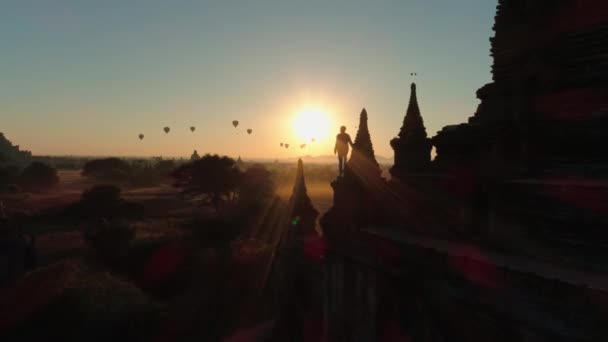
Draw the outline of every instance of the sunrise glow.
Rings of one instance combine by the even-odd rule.
[[[307,107],[298,112],[293,122],[293,126],[295,137],[303,142],[309,142],[313,139],[317,140],[321,140],[328,137],[330,131],[331,121],[327,112],[319,108],[311,107]]]

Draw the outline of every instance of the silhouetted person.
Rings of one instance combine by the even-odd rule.
[[[349,145],[352,146],[353,144],[350,135],[346,133],[346,127],[341,125],[340,129],[340,133],[336,137],[336,142],[334,150],[334,154],[338,154],[339,168],[339,177],[343,176],[346,160],[349,150]]]
[[[195,161],[200,159],[200,157],[197,152],[197,150],[195,150],[192,155],[191,157],[191,161]]]

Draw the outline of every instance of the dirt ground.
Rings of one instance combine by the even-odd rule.
[[[187,200],[179,195],[179,190],[168,184],[163,184],[159,186],[146,188],[123,188],[123,197],[127,200],[144,204],[146,213],[144,218],[133,223],[136,230],[136,240],[155,239],[182,234],[179,225],[185,217],[191,217],[193,213],[200,209]],[[60,181],[59,185],[50,191],[43,193],[23,194],[10,198],[4,198],[7,208],[25,213],[32,214],[55,207],[62,206],[78,201],[83,191],[97,183],[81,176],[80,171],[68,170],[59,171]],[[37,248],[48,260],[80,253],[86,248],[81,232],[84,227],[75,226],[40,226],[35,228]],[[333,201],[333,192],[330,185],[318,182],[309,182],[307,186],[309,195],[314,205],[321,214],[325,213],[331,206]],[[277,195],[284,199],[288,199],[292,192],[292,185],[278,186]]]

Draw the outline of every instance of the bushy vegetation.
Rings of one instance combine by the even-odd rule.
[[[128,181],[130,174],[130,165],[125,161],[119,158],[105,158],[103,159],[97,159],[89,161],[84,165],[82,172],[82,176],[93,178],[104,181],[115,181],[117,182]]]
[[[4,165],[0,164],[0,193],[14,193],[19,191],[18,184],[17,186],[20,171],[19,168],[13,165]]]
[[[206,217],[204,216],[195,216],[189,221],[185,223],[185,228],[190,230],[194,239],[202,246],[212,248],[224,247],[236,239],[243,231],[243,227],[245,224],[240,216],[238,217],[223,215],[221,216]]]
[[[3,203],[0,201],[0,260],[2,261],[0,269],[0,288],[6,285],[19,276],[35,267],[37,256],[35,244],[35,237],[32,235],[26,236],[19,225],[17,224],[9,217],[5,214]]]
[[[168,180],[171,173],[176,167],[177,163],[173,160],[157,159],[151,162],[140,160],[134,162],[130,164],[130,174],[129,183],[134,186],[150,186],[157,185]]]
[[[126,201],[122,198],[122,192],[120,188],[114,185],[101,184],[86,190],[82,193],[80,201],[67,208],[66,215],[69,218],[86,219],[100,219],[137,218],[143,216],[143,207],[139,204]]]
[[[3,320],[0,324],[0,337],[6,341],[149,341],[159,334],[159,327],[164,315],[162,306],[154,301],[135,285],[108,272],[97,271],[79,262],[65,261],[41,268],[27,274],[13,286],[0,293],[0,302],[11,310],[10,314],[4,311]]]
[[[157,185],[168,179],[169,175],[176,167],[176,162],[173,160],[164,160],[161,158],[156,158],[152,161],[138,160],[130,162],[126,160],[118,158],[93,159],[83,165],[82,176],[106,182],[120,183],[135,186],[150,186]]]
[[[240,179],[241,173],[233,159],[225,156],[221,157],[217,155],[205,155],[202,158],[183,165],[174,170],[171,175],[175,180],[175,186],[180,187],[184,190],[184,193],[200,197],[204,202],[213,206],[217,212],[223,204],[233,202]]]
[[[45,190],[51,188],[59,183],[59,178],[57,170],[41,162],[33,162],[24,169],[19,177],[19,185],[25,189],[34,191]]]
[[[127,255],[131,243],[135,236],[135,230],[131,227],[127,221],[115,219],[111,220],[102,219],[87,226],[83,233],[84,238],[87,243],[96,253],[101,259],[109,263],[113,263],[118,261],[122,258]]]
[[[84,157],[62,156],[32,156],[32,160],[42,162],[51,166],[59,170],[81,170],[84,166],[85,163],[92,159],[89,157]]]

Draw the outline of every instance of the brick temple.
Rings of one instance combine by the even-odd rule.
[[[375,118],[363,109],[353,151],[344,176],[333,181],[334,205],[320,220],[322,232],[316,239],[328,242],[321,261],[296,252],[306,245],[301,238],[291,238],[281,254],[283,268],[302,272],[289,277],[305,288],[282,294],[282,303],[306,293],[306,302],[289,308],[314,325],[324,341],[600,341],[608,337],[608,154],[605,149],[608,130],[608,0],[499,0],[491,45],[493,81],[476,91],[481,103],[468,122],[443,128],[437,135],[428,138],[414,83],[411,87],[409,101],[403,123],[391,145],[395,154],[390,179],[382,178],[367,123]],[[297,212],[298,222],[307,222],[307,232],[318,213],[307,208],[308,215]],[[308,196],[295,184],[293,203],[310,203]],[[304,337],[307,331],[291,320]],[[431,162],[431,147],[435,147],[437,155]]]

